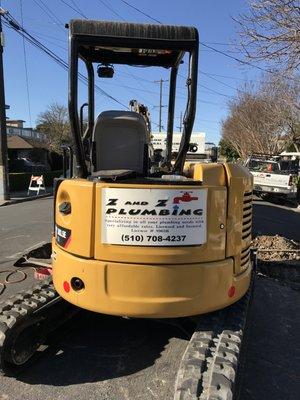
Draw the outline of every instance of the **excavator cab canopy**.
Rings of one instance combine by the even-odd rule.
[[[134,66],[153,66],[170,68],[170,77],[169,102],[168,111],[167,140],[165,163],[170,172],[177,173],[182,172],[194,121],[196,104],[198,57],[198,32],[196,28],[192,27],[164,25],[140,24],[103,21],[77,20],[71,20],[69,26],[69,110],[72,134],[74,139],[77,164],[77,176],[86,177],[92,172],[88,169],[86,148],[92,137],[95,122],[94,97],[94,72],[93,63],[106,65],[123,64]],[[189,52],[189,63],[187,83],[188,91],[183,133],[180,147],[177,158],[173,167],[171,163],[173,129],[176,87],[176,81],[178,68],[186,52]],[[78,59],[83,60],[87,68],[88,84],[88,126],[83,136],[80,130],[80,125],[78,115]]]

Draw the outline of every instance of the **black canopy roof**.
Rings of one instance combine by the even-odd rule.
[[[143,24],[104,21],[82,20],[71,20],[69,27],[71,40],[77,42],[79,55],[88,61],[96,62],[109,63],[141,65],[155,65],[169,67],[175,65],[180,62],[185,51],[190,51],[198,46],[198,32],[196,28],[192,27],[165,25]]]

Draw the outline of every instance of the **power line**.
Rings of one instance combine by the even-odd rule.
[[[197,102],[197,103],[200,102],[198,103],[203,103],[211,105],[220,106],[220,105],[219,103],[211,102],[206,100],[202,100],[198,99]]]
[[[200,42],[201,45],[212,50],[217,53],[221,54],[226,57],[234,60],[244,65],[247,65],[262,71],[270,73],[272,73],[274,72],[267,69],[261,67],[246,61],[240,59],[234,56],[232,56],[226,53],[225,52],[208,45],[202,42]]]
[[[27,63],[26,48],[25,44],[25,40],[24,36],[22,40],[23,44],[23,52],[24,60],[25,74],[26,86],[27,96],[28,110],[30,125],[31,128],[32,126],[31,105],[30,102],[29,84],[28,73]],[[22,28],[24,26],[23,17],[23,9],[22,0],[19,0],[20,4],[20,12]]]
[[[142,83],[140,82],[144,80],[140,78],[129,72],[126,74],[131,77],[131,78],[135,80],[142,89],[143,90],[147,90],[148,92],[148,89],[145,85],[144,87],[144,82]],[[153,81],[149,81],[147,82],[151,82],[151,84],[155,83]]]
[[[133,6],[126,1],[124,0],[120,0],[124,3],[130,7],[133,8],[140,13],[146,16],[152,20],[159,23],[160,24],[162,24],[162,22],[154,18],[150,15],[145,13],[141,10],[136,7]],[[210,88],[205,86],[205,85],[198,83],[198,86],[202,87],[211,92],[224,97],[230,98],[232,97],[226,94],[222,93],[221,93]],[[212,51],[217,51],[223,53],[223,52],[217,50],[210,46],[209,46],[202,42],[199,43],[206,47],[207,47]],[[234,58],[234,59],[236,58],[228,55],[228,57]],[[225,86],[230,86],[228,85],[224,83]],[[182,75],[178,74],[179,75],[183,77]],[[223,54],[227,55],[226,53]],[[241,60],[240,60],[241,62],[243,61]],[[220,80],[219,83],[221,83]]]
[[[66,42],[67,41],[56,37],[54,37],[54,36],[42,33],[39,32],[34,30],[30,30],[30,32],[36,34],[37,36],[41,36],[47,38],[48,38],[61,42],[65,44]]]
[[[126,19],[125,19],[111,7],[105,2],[102,0],[97,0],[108,9],[115,15],[119,18],[124,21],[126,21]]]
[[[203,53],[207,52],[208,53],[212,53],[215,51],[208,49],[204,49],[200,48],[199,50],[200,54]],[[226,49],[226,53],[229,54],[239,54],[240,56],[241,52],[242,51],[227,50]]]
[[[148,14],[144,12],[137,7],[136,7],[124,0],[121,0],[123,3],[129,7],[133,8],[133,9],[154,21],[160,24],[162,24],[162,22],[152,17]],[[219,104],[214,102],[212,102],[205,100],[200,100],[200,98],[197,102],[203,103],[206,104],[219,106]],[[115,10],[111,9],[112,12],[114,12],[114,14],[120,16]],[[126,107],[124,104],[120,103],[117,99],[117,102],[123,106]],[[146,81],[148,80],[141,78],[139,79],[144,79],[142,80]],[[212,89],[208,89],[212,92],[214,91]],[[221,94],[221,95],[226,96],[228,95]],[[102,89],[101,89],[98,87],[99,90],[104,90]],[[149,82],[153,83],[152,81],[148,81]],[[111,96],[107,94],[110,98]],[[103,4],[105,3],[102,0]],[[75,3],[73,2],[72,2],[73,4]],[[218,94],[220,93],[215,93]],[[115,100],[116,102],[116,99],[114,99]]]
[[[199,118],[199,122],[200,121],[211,123],[219,123],[219,121],[213,120],[209,120],[201,118]]]
[[[269,73],[276,73],[276,72],[269,70],[251,63],[247,61],[242,60],[234,56],[232,56],[226,53],[207,44],[208,42],[204,42],[200,41],[199,44],[207,48],[228,58],[230,58],[244,65],[247,65],[262,71]],[[150,15],[144,12],[138,8],[130,4],[126,1],[125,0],[121,0],[122,2],[132,8],[133,8],[140,13],[146,16],[150,19],[160,24],[162,24],[162,22],[154,18]],[[294,78],[290,78],[294,80],[296,79]]]
[[[225,97],[230,98],[233,96],[230,96],[224,93],[219,92],[204,85],[203,84],[197,83],[197,86],[200,87],[201,87],[209,91],[209,92]],[[181,74],[178,73],[178,76],[184,79],[186,79],[186,77]]]
[[[212,93],[228,98],[229,98],[233,97],[226,94],[220,92],[210,88],[205,85],[198,83],[198,86],[203,88],[207,90]]]
[[[15,18],[7,11],[2,15],[6,22],[6,25],[14,30],[20,35],[24,37],[25,39],[40,50],[47,54],[50,57],[59,65],[67,71],[68,71],[68,63],[61,58],[55,53],[38,40],[21,26]],[[95,84],[95,90],[99,93],[103,95],[117,103],[123,107],[128,108],[128,107],[111,95]],[[78,79],[83,83],[88,84],[88,79],[84,75],[79,72],[78,75]]]
[[[136,88],[132,88],[128,86],[123,85],[122,87],[124,87],[126,89],[136,90]],[[64,50],[68,50],[63,47],[53,43],[52,44],[61,48]],[[95,88],[104,92],[102,88],[101,90],[96,84]],[[123,104],[120,102],[119,102],[122,106],[128,108],[128,107]],[[58,39],[51,36],[52,39],[58,40]],[[85,78],[83,75],[81,78],[85,79]],[[130,74],[131,77],[134,77],[132,76],[134,75]],[[65,68],[66,70],[66,66],[62,66]],[[49,40],[47,41],[51,43]],[[152,92],[153,94],[156,92]],[[153,83],[152,80],[151,83]],[[145,92],[147,91],[145,90],[144,90]],[[151,92],[149,91],[148,91],[149,93]],[[110,96],[109,93],[108,96]],[[118,101],[119,100],[115,99],[116,100]],[[80,73],[79,76],[80,78]],[[105,93],[100,93],[103,94]],[[120,84],[119,86],[121,86]],[[28,31],[27,32],[28,34]],[[48,35],[47,36],[48,38]]]
[[[81,16],[86,19],[88,19],[86,15],[85,17],[85,13],[84,15],[83,13],[76,5],[76,8],[71,5],[64,0],[60,0],[61,4],[62,3],[74,11]]]
[[[211,73],[205,72],[203,70],[199,70],[201,71],[199,72],[209,76],[215,76],[228,79],[237,80],[244,81],[244,79],[230,76],[226,75],[215,74]]]
[[[154,18],[150,15],[144,12],[135,6],[134,6],[126,1],[124,0],[122,0],[120,1],[129,7],[135,10],[141,14],[148,17],[150,19],[157,23],[162,24],[162,22]]]
[[[67,47],[64,47],[48,39],[43,38],[41,34],[37,34],[36,32],[35,36],[41,39],[45,42],[51,44],[51,45],[61,49],[65,51],[66,52],[68,51]]]
[[[208,77],[208,78],[213,80],[219,83],[232,89],[236,90],[236,88],[215,78],[212,76],[210,76],[210,74],[203,72],[205,71],[199,70],[200,74],[202,74]]]
[[[83,12],[81,8],[80,9],[78,5],[74,0],[70,0],[73,5],[77,10],[83,14]]]
[[[137,7],[136,7],[124,0],[121,0],[121,2],[128,6],[132,8],[141,14],[147,17],[153,21],[162,24],[162,22],[148,14],[143,11]],[[211,92],[224,97],[231,98],[231,96],[229,96],[223,93],[218,92],[215,90],[211,89],[204,85],[200,84],[197,84],[201,87],[202,87]],[[109,6],[105,4],[103,0],[97,0],[99,1],[112,11],[112,12],[123,20],[125,19],[119,15],[114,9]],[[202,100],[202,103],[217,105],[216,103],[211,102]],[[138,78],[140,77],[135,77],[135,79],[140,79]],[[147,81],[146,79],[140,78],[144,80],[145,81]],[[149,82],[153,83],[152,81],[148,81]],[[133,76],[134,75],[128,74],[129,75]]]
[[[138,98],[142,100],[145,104],[146,103],[150,105],[154,105],[144,97],[140,95],[140,92],[152,93],[156,94],[156,92],[150,92],[146,90],[143,90],[136,87],[133,87],[116,83],[104,82],[102,83],[106,83],[110,85],[116,86],[119,88],[124,88],[128,93],[128,89],[136,93],[138,93]],[[136,94],[134,94],[134,97],[136,97]],[[130,93],[131,95],[133,94],[131,93]]]
[[[204,41],[206,42],[201,42],[209,45],[221,45],[228,46],[232,46],[234,45],[230,43],[220,42],[210,42]]]
[[[133,77],[133,75],[135,79],[138,80],[149,83],[154,84],[154,81],[149,79],[146,79],[146,78],[131,74],[132,73],[124,72],[124,71],[121,73],[120,74],[129,76]]]
[[[52,20],[61,30],[64,30],[63,26],[64,24],[51,10],[48,6],[44,4],[42,0],[38,1],[37,0],[33,0],[36,5]]]
[[[32,17],[27,15],[26,19],[29,21],[33,21],[39,25],[40,25],[44,28],[47,23],[48,27],[46,28],[52,28],[56,30],[57,33],[57,27],[62,28],[60,29],[65,30],[61,25],[56,22],[47,20],[43,18],[30,18]]]

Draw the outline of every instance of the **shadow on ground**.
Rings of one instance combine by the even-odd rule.
[[[300,240],[300,213],[294,211],[279,207],[263,204],[258,201],[253,204],[253,236],[262,235],[277,235],[283,236],[289,239]]]
[[[249,334],[247,344],[242,386],[239,400],[260,400],[264,399],[277,400],[299,400],[300,386],[299,362],[300,358],[299,336],[300,326],[299,301],[299,292],[281,284],[269,278],[258,276],[256,280],[254,295],[250,316]]]
[[[185,334],[176,327],[171,325],[150,320],[132,319],[124,319],[117,317],[105,316],[83,311],[73,318],[71,322],[60,331],[58,336],[52,338],[52,342],[56,344],[32,365],[29,370],[18,375],[17,380],[32,385],[66,386],[97,382],[98,384],[104,381],[136,374],[140,376],[141,382],[149,379],[148,385],[155,375],[158,380],[167,382],[173,388],[175,381],[176,373],[188,340]],[[173,342],[173,347],[169,344]],[[174,342],[178,343],[175,347]]]

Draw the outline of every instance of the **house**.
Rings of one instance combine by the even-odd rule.
[[[8,119],[6,123],[7,129],[7,142],[9,165],[9,172],[33,172],[37,171],[44,172],[54,169],[61,169],[61,156],[49,152],[46,135],[32,128],[24,128],[24,120],[12,120]]]
[[[46,142],[46,135],[42,133],[37,131],[36,129],[30,128],[24,128],[24,120],[15,120],[7,119],[6,123],[7,131],[7,135],[17,135],[26,138],[36,139],[42,141]]]

